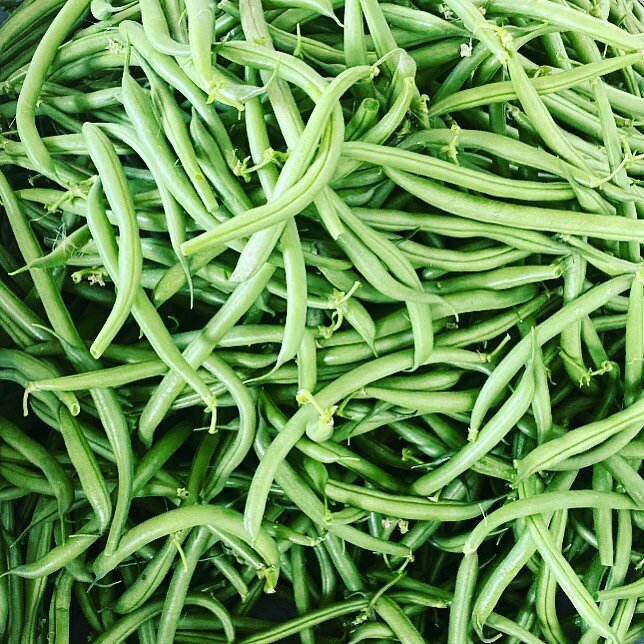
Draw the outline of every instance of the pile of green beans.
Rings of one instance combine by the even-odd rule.
[[[405,644],[489,642],[634,644],[644,642],[644,477],[644,261],[644,4],[638,0],[9,0],[0,34],[0,641],[15,644],[82,642],[160,644],[401,641]]]

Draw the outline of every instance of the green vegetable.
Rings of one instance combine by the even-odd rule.
[[[9,642],[246,642],[480,642],[635,642],[641,640],[643,516],[644,243],[644,8],[627,0],[411,0],[403,4],[365,0],[27,0],[8,3],[0,40],[0,639]]]

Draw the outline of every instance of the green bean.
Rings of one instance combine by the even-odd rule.
[[[59,574],[56,580],[52,600],[49,611],[49,625],[48,640],[55,644],[61,643],[69,641],[70,633],[70,609],[72,590],[74,579],[69,573],[63,570]]]
[[[449,129],[440,129],[422,132],[413,135],[405,141],[404,147],[408,148],[417,145],[448,145],[452,144],[457,147],[471,148],[492,152],[518,164],[540,169],[582,184],[594,185],[599,180],[596,176],[581,169],[569,166],[563,161],[543,150],[536,149],[527,144],[508,137],[503,137],[493,133],[458,128],[455,133]],[[628,199],[628,194],[618,188],[609,182],[602,182],[598,188],[608,194],[618,196],[622,199]]]
[[[156,555],[146,566],[141,574],[119,597],[113,607],[114,611],[120,614],[128,614],[142,607],[168,574],[178,552],[178,541],[168,538]]]
[[[8,637],[20,637],[22,629],[24,617],[25,582],[21,578],[9,576],[8,581],[9,620],[6,631]],[[4,545],[3,549],[7,556],[6,564],[7,568],[20,565],[20,559],[21,555],[19,547],[15,546],[11,548],[9,543],[10,535],[3,530],[2,536]],[[2,579],[8,579],[5,575]]]
[[[584,452],[621,431],[629,427],[639,412],[640,407],[644,402],[640,400],[624,410],[606,418],[575,429],[558,438],[553,439],[539,446],[516,464],[518,481],[526,478],[531,474],[561,462],[570,457]]]
[[[45,363],[22,352],[10,349],[0,349],[0,366],[1,368],[14,370],[27,380],[39,378],[50,378],[56,375],[55,371]],[[72,415],[77,416],[80,412],[80,405],[78,400],[75,395],[68,393],[59,393],[58,397],[61,403],[69,410]],[[29,393],[29,386],[27,385],[23,402],[23,413],[27,414],[27,397]]]
[[[468,469],[485,454],[492,450],[494,446],[500,442],[530,406],[535,392],[534,364],[530,363],[515,390],[499,410],[478,433],[472,426],[468,435],[469,444],[464,447],[450,461],[415,481],[412,487],[413,491],[422,496],[429,496],[435,492]]]
[[[282,226],[276,226],[257,233],[251,237],[241,254],[231,278],[234,281],[241,281],[255,273],[272,249],[279,236],[281,240],[282,252],[286,276],[287,298],[287,310],[284,337],[276,363],[275,368],[291,359],[297,352],[303,337],[305,322],[304,298],[300,296],[306,293],[306,279],[304,262],[299,235],[295,223],[291,221]],[[259,164],[269,148],[269,142],[259,102],[255,99],[249,109],[249,113],[248,132],[253,160]],[[285,184],[280,182],[272,168],[266,167],[258,170],[261,182],[269,200],[280,194]],[[282,102],[288,103],[288,94],[283,94],[281,86],[275,92],[275,96],[271,99],[277,106]]]
[[[476,552],[469,555],[464,556],[459,566],[453,600],[450,607],[450,614],[448,636],[448,642],[452,643],[461,642],[467,639],[467,634],[472,596],[475,589],[478,571],[478,557]]]
[[[25,601],[22,609],[24,617],[22,630],[20,634],[20,641],[35,642],[39,619],[39,610],[46,586],[46,578],[30,579],[25,581]],[[51,542],[53,531],[53,522],[47,522],[35,528],[30,534],[26,552],[26,561],[36,560],[47,552]],[[38,509],[38,501],[35,508]]]
[[[368,163],[374,163],[453,184],[470,188],[494,196],[513,199],[544,201],[548,200],[559,201],[570,199],[574,194],[569,186],[559,183],[532,182],[491,177],[489,174],[457,166],[439,159],[402,150],[393,151],[386,147],[356,141],[343,144],[342,156]]]
[[[247,637],[240,641],[244,644],[269,644],[270,642],[279,641],[288,636],[299,632],[304,629],[309,628],[323,622],[334,618],[357,613],[368,605],[368,599],[348,599],[308,613],[304,616],[295,618],[284,622],[259,634]]]
[[[644,506],[644,481],[634,468],[629,465],[627,461],[620,456],[616,454],[607,458],[604,466],[638,505],[638,507]]]
[[[621,599],[641,596],[641,590],[644,585],[644,581],[641,579],[631,583],[607,590],[601,591],[597,593],[597,599],[601,602],[617,599]]]
[[[318,410],[310,404],[300,408],[273,442],[265,457],[261,462],[253,479],[246,504],[245,517],[251,534],[255,534],[262,517],[267,497],[275,472],[284,458],[305,432],[306,425],[318,416]],[[316,394],[317,406],[325,412],[324,417],[319,417],[318,422],[331,422],[333,417],[326,419],[327,412],[336,401],[368,383],[409,367],[413,364],[411,355],[404,351],[374,360],[345,374]]]
[[[11,601],[9,581],[5,574],[7,566],[7,558],[6,545],[2,536],[0,539],[0,570],[2,574],[0,581],[0,633],[3,637],[8,629],[10,614]]]
[[[159,626],[156,636],[158,642],[173,642],[179,617],[183,607],[189,584],[198,560],[214,537],[203,525],[190,534],[186,542],[185,554],[183,558],[183,566],[176,569],[173,574],[163,606]]]
[[[557,614],[555,596],[557,588],[556,581],[547,564],[542,563],[537,578],[537,598],[536,605],[537,619],[543,634],[547,642],[554,642],[565,639]],[[560,511],[554,515],[550,530],[553,534],[553,539],[557,548],[561,549],[567,521],[566,511]]]
[[[117,387],[151,377],[164,374],[167,370],[167,366],[161,360],[149,360],[131,364],[97,370],[98,371],[39,380],[32,380],[29,386],[30,391],[83,391],[95,386],[108,387]]]
[[[255,407],[252,395],[242,381],[226,363],[212,354],[204,363],[204,367],[210,371],[229,389],[238,408],[239,418],[239,427],[236,439],[220,457],[219,462],[211,474],[209,484],[204,493],[205,498],[211,498],[219,492],[232,472],[246,456],[252,445],[256,420]]]
[[[394,601],[385,595],[379,598],[373,607],[375,611],[389,626],[397,635],[401,641],[419,643],[425,641],[408,618]]]
[[[367,253],[375,251],[386,264],[395,277],[402,281],[404,292],[409,293],[410,289],[421,290],[421,284],[414,272],[410,262],[402,257],[394,245],[364,224],[356,217],[351,210],[338,201],[338,209],[342,218],[356,235],[369,243],[369,251],[361,250],[365,257],[356,263],[358,268],[370,282],[374,279],[369,277],[371,272],[377,271],[374,276],[381,272],[377,263],[372,261]],[[407,297],[406,301],[414,337],[415,359],[415,367],[425,361],[432,351],[433,345],[433,340],[431,310],[424,302],[417,301],[413,298]],[[339,242],[349,256],[356,260],[359,256],[353,248],[355,244],[349,243],[348,230]],[[392,281],[383,275],[384,281]],[[387,292],[380,286],[381,290]]]
[[[586,507],[595,508],[604,506],[619,510],[635,509],[637,506],[625,496],[612,492],[597,492],[581,490],[571,492],[546,494],[520,500],[505,506],[487,516],[486,521],[479,524],[471,533],[463,548],[465,554],[475,551],[490,532],[507,521],[511,517],[527,516],[562,509],[569,509],[577,507]]]
[[[326,488],[326,492],[331,499],[350,504],[365,510],[382,511],[386,514],[406,519],[450,521],[457,520],[479,516],[485,506],[489,506],[488,502],[482,505],[454,502],[428,501],[424,499],[413,497],[402,497],[381,493],[377,493],[367,489],[330,480]]]
[[[188,0],[185,5],[188,18],[188,36],[191,54],[191,60],[202,86],[209,92],[214,84],[212,70],[212,54],[211,50],[214,33],[214,10],[208,1]]]
[[[164,130],[184,169],[207,210],[213,213],[218,207],[218,203],[210,186],[201,172],[195,151],[190,141],[187,127],[184,122],[182,113],[170,91],[163,81],[144,63],[144,68],[151,83],[152,93],[152,98],[155,103],[160,114]]]
[[[366,64],[368,59],[367,49],[365,45],[364,36],[363,11],[358,0],[350,0],[345,3],[343,45],[344,57],[347,68],[354,66]],[[347,138],[354,138],[350,135],[359,132],[358,121],[365,124],[374,120],[372,115],[377,115],[379,104],[373,97],[373,87],[366,86],[357,88],[358,94],[364,97],[361,105],[362,111],[359,107],[354,116],[355,120],[351,121],[347,124]]]
[[[148,159],[155,159],[158,166],[159,174],[167,184],[172,194],[194,220],[201,226],[206,229],[212,228],[216,223],[216,219],[208,212],[184,172],[180,171],[174,164],[173,157],[165,137],[160,132],[152,106],[152,100],[147,93],[128,73],[123,73],[122,90],[123,103],[137,133],[141,147],[144,151]]]
[[[42,445],[28,436],[21,430],[6,419],[0,419],[0,437],[11,446],[18,451],[31,463],[41,470],[51,486],[58,503],[58,511],[61,518],[66,514],[73,502],[73,487],[69,478],[64,470]]]
[[[106,483],[100,470],[99,464],[90,448],[89,443],[77,422],[65,408],[61,407],[58,416],[62,436],[71,461],[78,475],[81,485],[96,516],[99,534],[103,533],[107,528],[112,515],[112,504],[108,492]]]
[[[386,168],[387,175],[398,185],[423,200],[460,217],[474,218],[473,212],[477,212],[476,219],[485,223],[500,224],[519,229],[541,230],[569,234],[586,235],[603,239],[623,241],[636,241],[644,237],[644,230],[640,231],[638,226],[624,222],[620,224],[621,231],[617,232],[613,217],[606,215],[589,215],[567,211],[515,205],[464,194],[442,186],[426,179],[415,178],[404,172]]]
[[[184,357],[190,365],[202,363],[212,351],[222,336],[237,322],[263,290],[274,269],[270,266],[266,266],[255,276],[245,283],[239,285],[226,303],[204,328],[201,333],[187,348],[184,353]],[[144,441],[150,442],[153,432],[183,387],[183,381],[173,372],[166,375],[143,411],[139,426],[139,432]]]
[[[528,520],[528,528],[537,545],[537,549],[547,564],[551,572],[568,597],[590,628],[611,641],[618,641],[609,625],[603,618],[597,607],[581,582],[558,548],[553,537],[549,532],[545,523],[541,517],[531,516]],[[562,493],[560,496],[578,494],[574,492]],[[528,497],[524,501],[533,500]]]
[[[230,557],[226,554],[222,554],[213,558],[213,563],[217,570],[222,573],[231,586],[237,591],[242,601],[248,596],[249,590],[245,580],[239,573],[233,564]]]
[[[593,518],[595,529],[597,536],[599,556],[603,566],[612,566],[614,553],[613,540],[612,513],[610,508],[598,508],[593,511]],[[609,492],[613,490],[613,481],[609,472],[604,468],[596,465],[593,469],[593,489]]]
[[[98,539],[98,535],[94,534],[89,534],[77,533],[68,537],[68,541],[63,545],[56,546],[43,556],[34,561],[12,569],[8,573],[17,575],[24,578],[31,579],[44,577],[57,571],[80,556],[85,551]]]
[[[641,53],[636,53],[592,63],[566,71],[531,79],[531,84],[539,94],[553,93],[593,80],[622,67],[641,61]],[[516,99],[517,95],[513,88],[512,82],[506,81],[461,91],[453,94],[441,101],[435,103],[428,112],[431,116],[497,102],[503,102]]]
[[[577,319],[581,318],[600,307],[629,286],[631,280],[627,277],[619,277],[608,281],[601,285],[589,290],[564,307],[535,329],[535,337],[537,344],[541,346],[546,342],[557,335],[565,325]],[[530,354],[532,341],[526,337],[518,343],[496,368],[493,375],[484,385],[472,413],[471,424],[473,430],[477,430],[490,403],[495,398],[497,392],[505,386],[528,358]]]
[[[93,569],[98,579],[104,576],[124,559],[152,540],[196,525],[213,525],[253,545],[266,562],[265,583],[269,592],[274,588],[279,572],[279,564],[277,560],[276,547],[271,538],[263,531],[259,531],[254,544],[242,523],[242,516],[232,510],[214,506],[185,506],[165,513],[143,522],[123,535],[118,548],[113,554],[102,553],[94,560]]]
[[[518,11],[523,15],[546,20],[563,29],[577,31],[622,50],[628,50],[639,51],[641,44],[638,40],[617,27],[592,16],[577,11],[567,6],[558,5],[556,17],[551,16],[552,3],[546,0],[540,0],[527,2],[523,0],[518,4],[513,4],[506,0],[493,0],[492,4],[487,7],[492,12],[504,13],[509,10],[513,13]]]
[[[625,332],[626,342],[625,373],[625,387],[624,400],[626,405],[630,405],[636,401],[642,390],[642,380],[644,376],[642,362],[644,358],[644,348],[640,330],[639,322],[644,314],[642,307],[644,299],[643,284],[637,276],[632,282],[629,298],[629,308],[627,316]]]
[[[179,374],[202,396],[208,407],[212,407],[212,396],[209,390],[198,375],[182,358],[179,352],[168,336],[167,329],[140,287],[139,286],[133,306],[133,313],[144,329],[157,354]],[[96,202],[100,197],[96,183],[91,192],[88,207],[88,219],[94,240],[100,248],[102,258],[112,277],[117,273],[117,261],[114,236],[112,232],[107,225],[106,218],[100,204]]]
[[[90,348],[90,353],[96,358],[100,357],[107,346],[119,331],[133,306],[142,272],[142,257],[133,200],[116,154],[107,137],[97,126],[87,123],[83,127],[83,133],[93,161],[98,169],[101,184],[111,208],[117,219],[119,231],[118,284],[115,303],[101,331]]]
[[[123,642],[127,637],[136,631],[139,626],[159,614],[162,609],[162,601],[158,600],[150,603],[123,617],[102,633],[96,640],[102,644]],[[227,631],[228,639],[222,641],[232,641],[229,634],[234,633],[234,626],[226,618],[226,612],[216,599],[199,594],[192,594],[186,597],[186,604],[205,607],[223,622],[224,627]]]
[[[298,614],[306,614],[310,608],[310,604],[309,591],[305,584],[302,576],[294,575],[293,580],[295,603]],[[305,569],[304,551],[303,547],[295,545],[291,550],[291,561],[293,569]],[[300,632],[300,638],[303,644],[312,644],[314,640],[313,630],[307,629]]]
[[[140,3],[142,24],[146,32],[150,34],[151,42],[157,50],[163,53],[173,55],[177,54],[181,55],[190,54],[190,48],[172,39],[168,27],[161,4],[155,0],[144,0]]]
[[[618,511],[618,527],[617,548],[615,554],[614,564],[607,579],[606,588],[615,587],[624,581],[630,562],[630,552],[632,548],[632,523],[629,511]],[[600,608],[600,612],[609,620],[615,614],[617,607],[617,601],[610,601],[601,603]],[[588,630],[582,637],[582,641],[587,644],[598,639],[596,635]]]
[[[85,11],[88,5],[88,0],[68,0],[54,19],[37,46],[26,74],[18,99],[16,122],[21,140],[25,143],[29,157],[36,167],[42,170],[45,174],[56,175],[55,166],[38,133],[35,122],[35,112],[36,104],[46,72],[54,58],[57,48],[62,42],[73,25]]]

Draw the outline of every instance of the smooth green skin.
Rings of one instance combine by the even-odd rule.
[[[401,641],[408,642],[415,644],[422,644],[425,640],[411,622],[401,609],[393,600],[386,596],[381,596],[374,605],[374,610],[397,635]]]
[[[109,204],[117,219],[119,232],[118,265],[118,285],[115,303],[104,325],[90,348],[90,352],[95,358],[99,358],[118,332],[129,315],[135,300],[142,273],[142,252],[133,199],[125,176],[114,148],[108,138],[96,125],[85,123],[83,127],[83,133],[91,157],[96,167]]]
[[[616,70],[642,61],[642,53],[639,52],[583,65],[569,70],[531,79],[530,82],[539,94],[555,93],[595,79]],[[438,115],[470,108],[481,105],[514,100],[517,96],[510,81],[487,84],[485,87],[479,87],[463,90],[433,104],[429,110],[430,116]]]
[[[39,611],[46,587],[47,578],[42,578],[26,580],[24,586],[25,590],[24,601],[21,611],[24,617],[19,641],[34,642],[38,641],[36,635],[39,619]],[[45,522],[30,532],[25,554],[26,561],[36,560],[45,555],[50,548],[53,535],[53,522]],[[36,504],[36,511],[46,501],[41,497]]]
[[[562,553],[552,533],[541,516],[530,515],[527,520],[528,529],[537,546],[538,551],[547,566],[549,571],[563,590],[591,630],[595,631],[611,642],[618,642],[617,636],[603,617],[595,603],[575,572]],[[535,492],[534,482],[524,482],[519,489],[520,499],[517,503],[535,500],[535,496],[526,496]],[[560,496],[575,495],[574,492],[560,493]],[[544,495],[537,495],[536,498],[543,498]],[[597,492],[598,495],[613,493],[605,493]],[[553,526],[555,533],[557,529]]]
[[[595,492],[591,490],[579,490],[568,492],[544,494],[520,500],[505,506],[487,516],[486,520],[478,525],[472,532],[463,547],[463,552],[467,554],[476,551],[480,545],[489,535],[492,531],[504,523],[522,516],[528,516],[545,512],[582,507],[596,508],[604,506],[619,510],[632,510],[637,509],[637,505],[625,495],[609,492]]]
[[[54,591],[49,611],[49,625],[48,640],[54,644],[62,644],[69,641],[70,637],[70,609],[72,598],[72,591],[74,579],[68,572],[63,570],[59,574],[55,581]]]
[[[535,607],[537,615],[537,619],[546,640],[551,641],[559,639],[565,639],[557,614],[556,601],[557,582],[555,577],[551,572],[548,564],[542,562],[537,578],[537,582]],[[553,540],[557,548],[562,549],[567,519],[567,514],[564,510],[556,513],[549,528],[553,536]],[[528,519],[528,525],[532,529],[533,525]]]
[[[163,600],[156,600],[145,605],[120,619],[98,636],[95,641],[104,644],[116,644],[123,641],[137,630],[142,625],[161,613]],[[221,621],[227,637],[221,641],[231,642],[235,641],[235,629],[226,609],[216,599],[195,593],[186,597],[186,605],[203,607],[210,611],[214,617]]]
[[[612,511],[608,508],[598,508],[593,511],[593,523],[597,537],[598,545],[598,552],[602,565],[612,567],[614,563],[613,520]],[[613,479],[609,472],[604,468],[600,466],[594,466],[592,474],[592,488],[599,491],[609,492],[613,490]]]
[[[0,438],[22,454],[27,460],[41,470],[50,485],[57,500],[59,516],[62,518],[69,510],[73,502],[74,495],[72,483],[64,469],[50,454],[47,449],[26,434],[7,419],[1,418],[0,423]]]
[[[478,433],[471,428],[468,434],[468,444],[446,463],[418,479],[412,486],[412,491],[419,496],[429,496],[466,471],[483,456],[492,450],[507,434],[523,416],[531,404],[535,393],[535,382],[533,360],[527,366],[521,380],[512,394],[485,426]]]
[[[56,375],[55,370],[46,363],[23,352],[4,348],[0,350],[0,367],[14,370],[27,380],[42,378],[49,378]],[[58,397],[60,401],[70,412],[74,416],[78,415],[80,411],[80,405],[78,400],[75,395],[67,393],[60,393]],[[27,386],[23,402],[23,406],[27,402],[28,388]]]
[[[243,526],[242,515],[232,510],[216,506],[207,506],[185,506],[156,516],[141,523],[124,534],[117,550],[112,555],[104,552],[94,560],[93,571],[98,579],[102,578],[122,561],[142,547],[157,538],[198,525],[212,525],[241,539],[253,546],[266,562],[266,589],[273,590],[279,574],[279,565],[277,549],[273,540],[261,529],[258,534],[254,541]]]
[[[450,614],[448,632],[448,644],[457,644],[466,640],[467,636],[472,602],[478,576],[478,556],[476,552],[463,557],[458,569],[454,593],[450,608]]]
[[[403,142],[401,148],[412,149],[417,146],[428,146],[433,147],[453,144],[459,149],[477,149],[489,152],[520,165],[540,169],[566,179],[575,187],[590,185],[595,185],[601,179],[598,175],[575,168],[557,157],[543,150],[534,148],[520,141],[489,132],[459,129],[455,132],[450,129],[445,128],[416,133]],[[627,192],[610,182],[603,182],[597,187],[601,192],[618,200],[637,200],[639,192],[634,195],[632,188]],[[610,172],[606,164],[606,173]]]
[[[116,457],[119,476],[119,487],[117,503],[106,546],[107,553],[114,548],[125,523],[130,500],[132,465],[132,453],[128,430],[122,410],[114,395],[110,390],[92,388],[91,393],[99,413],[101,422],[106,431],[113,451]],[[63,347],[74,365],[83,371],[97,368],[97,363],[85,348],[79,335],[63,302],[56,283],[48,272],[34,269],[30,274],[41,299],[46,305],[46,312],[54,330],[64,341]],[[25,261],[29,263],[42,255],[35,237],[4,175],[0,172],[0,194],[11,226]]]
[[[236,439],[223,454],[219,455],[219,461],[210,474],[208,484],[203,493],[204,499],[211,499],[223,489],[229,476],[244,460],[252,446],[255,433],[256,419],[255,400],[249,389],[225,361],[212,354],[204,363],[204,367],[214,375],[227,389],[231,394],[238,409],[239,423]]]
[[[535,182],[507,179],[460,167],[440,159],[403,150],[393,149],[389,147],[356,141],[343,144],[342,156],[366,163],[371,163],[394,168],[454,185],[470,188],[485,194],[506,199],[516,199],[528,201],[563,201],[573,198],[575,193],[567,184],[542,182]]]
[[[640,579],[640,580],[633,582],[629,584],[598,592],[596,595],[597,600],[601,602],[617,599],[622,599],[642,596],[641,595],[641,591],[644,586],[644,581]]]
[[[204,229],[212,229],[217,223],[216,218],[209,213],[183,170],[174,165],[174,155],[171,150],[165,136],[160,127],[154,111],[151,97],[127,71],[123,76],[122,83],[122,97],[125,109],[138,136],[139,143],[147,158],[156,160],[161,177],[177,200],[194,220]]]
[[[34,579],[43,578],[62,569],[66,565],[72,562],[88,549],[99,538],[99,534],[88,534],[79,533],[69,536],[67,542],[63,545],[56,546],[35,561],[20,566],[9,571],[12,574],[28,579]],[[95,522],[89,529],[95,526]]]
[[[517,477],[519,481],[538,471],[545,470],[571,457],[589,450],[623,430],[630,428],[635,418],[639,418],[644,406],[644,399],[640,399],[631,406],[604,419],[583,426],[568,432],[563,436],[548,441],[537,447],[522,459],[516,463]]]
[[[186,541],[182,566],[176,568],[170,580],[156,634],[156,641],[165,644],[173,644],[179,620],[193,574],[200,558],[213,539],[212,535],[205,526],[201,526],[197,529],[193,530]]]
[[[596,237],[602,239],[620,241],[642,241],[644,237],[644,224],[638,221],[619,219],[609,215],[591,215],[578,212],[518,205],[465,194],[440,185],[430,180],[415,177],[403,171],[386,168],[386,173],[396,184],[424,201],[460,217],[475,219],[484,223],[497,224],[521,230],[537,230],[567,234]]]
[[[518,57],[513,40],[504,41],[499,33],[490,26],[484,16],[470,0],[448,0],[447,4],[463,21],[468,30],[477,36],[496,57],[500,61],[507,66],[512,86],[530,122],[544,142],[558,155],[574,165],[583,169],[586,165],[585,161],[574,148],[554,120],[531,83]]]
[[[605,587],[609,593],[623,583],[630,565],[630,559],[633,542],[633,529],[631,517],[631,513],[627,511],[619,511],[617,518],[617,533],[615,557]],[[600,612],[605,619],[610,622],[611,618],[617,614],[619,602],[614,598],[604,602],[600,601]],[[597,634],[587,630],[582,637],[581,641],[585,644],[598,641]],[[621,629],[617,628],[618,634]],[[599,599],[595,594],[594,598]]]
[[[84,391],[96,386],[111,387],[118,387],[144,379],[164,374],[167,370],[167,366],[162,360],[154,359],[145,361],[105,368],[83,374],[75,374],[67,376],[62,376],[31,381],[31,391]]]
[[[142,65],[151,84],[153,103],[161,117],[161,122],[166,135],[190,180],[209,213],[215,211],[219,205],[210,185],[201,172],[195,151],[189,136],[188,129],[182,112],[174,98],[172,93],[165,83],[144,61]]]
[[[163,322],[141,287],[139,285],[132,311],[158,356],[170,367],[201,396],[209,407],[213,396],[200,377],[183,358],[173,342]],[[88,222],[92,231],[93,237],[100,251],[105,266],[114,280],[118,273],[118,265],[116,245],[113,232],[108,224],[105,212],[100,201],[99,184],[95,184],[92,188],[88,200]]]
[[[625,333],[626,344],[625,349],[624,390],[624,404],[627,406],[635,403],[642,391],[644,384],[644,368],[642,364],[644,360],[644,334],[641,327],[641,321],[644,316],[644,285],[638,275],[633,281],[629,295],[629,307],[626,320]]]
[[[294,618],[272,628],[268,629],[261,633],[244,638],[239,641],[243,644],[269,644],[283,639],[302,630],[316,625],[332,619],[346,615],[356,614],[368,605],[368,599],[349,599],[312,611],[301,617]]]
[[[214,8],[207,0],[187,0],[185,4],[188,18],[188,37],[192,60],[197,77],[201,80],[200,84],[207,92],[213,83],[212,56],[211,51],[214,33]]]
[[[2,282],[0,282],[0,308],[3,317],[10,321],[22,330],[23,333],[32,340],[26,345],[29,346],[38,341],[45,342],[51,340],[51,335],[44,329],[40,328],[40,325],[44,326],[43,320],[26,307],[19,297]]]
[[[21,141],[25,144],[29,158],[37,169],[48,175],[56,176],[56,170],[53,160],[44,145],[36,127],[35,118],[36,105],[47,71],[53,60],[58,48],[73,25],[89,6],[89,0],[68,0],[54,18],[47,31],[41,39],[31,59],[18,99],[16,118],[16,124]]]
[[[275,269],[268,264],[260,273],[247,282],[240,284],[226,302],[183,353],[182,359],[195,366],[202,364],[212,352],[221,338],[243,315],[260,295]],[[155,391],[143,410],[139,426],[139,434],[146,443],[150,444],[155,430],[184,386],[182,380],[175,371],[167,374]]]
[[[97,530],[100,535],[107,529],[113,513],[113,509],[106,482],[101,472],[100,467],[86,437],[77,421],[65,408],[61,407],[58,413],[58,421],[67,452],[78,476],[82,488],[86,495],[87,499],[94,511],[97,522]]]
[[[329,498],[370,511],[382,511],[388,515],[406,519],[412,519],[428,521],[460,521],[480,516],[482,511],[491,505],[493,501],[486,501],[481,504],[471,504],[447,501],[429,501],[419,497],[390,495],[383,492],[378,492],[358,486],[340,483],[336,481],[329,481],[325,489]]]
[[[564,30],[579,31],[584,34],[622,50],[637,51],[641,50],[641,40],[614,25],[564,5],[557,5],[556,17],[552,15],[552,3],[547,0],[521,0],[517,3],[513,3],[509,0],[493,0],[488,7],[491,12],[506,13],[516,13],[548,21]],[[476,4],[483,4],[483,0],[476,0]]]
[[[562,328],[574,321],[584,317],[602,306],[614,297],[628,288],[632,280],[628,275],[612,279],[587,291],[582,295],[563,307],[544,322],[538,325],[535,330],[535,341],[541,346],[560,333]],[[474,431],[478,430],[487,411],[491,404],[528,359],[531,353],[532,337],[525,337],[507,354],[495,369],[492,375],[483,386],[475,404],[471,420],[471,426]]]

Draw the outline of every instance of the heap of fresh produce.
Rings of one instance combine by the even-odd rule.
[[[644,4],[634,0],[202,0],[26,0],[14,8],[0,31],[0,569],[0,634],[7,643],[138,642],[142,644],[228,642],[421,642],[636,643],[644,638],[642,563],[644,420]]]

